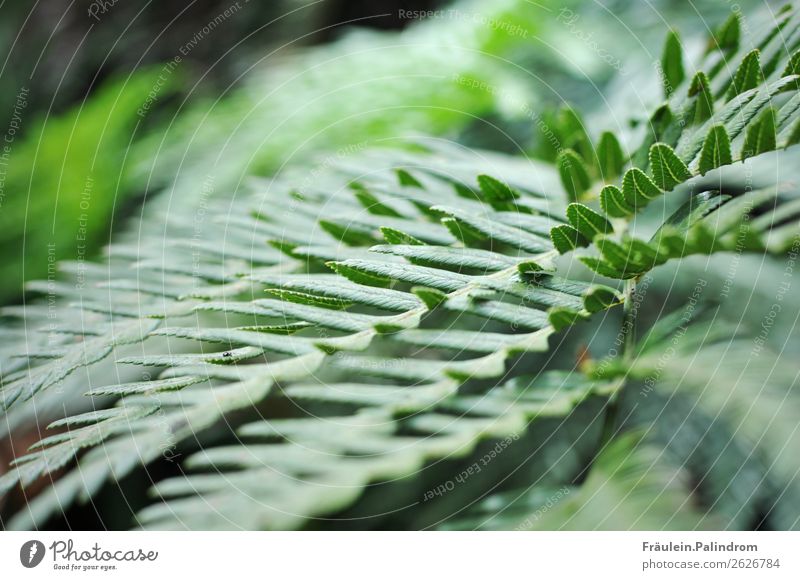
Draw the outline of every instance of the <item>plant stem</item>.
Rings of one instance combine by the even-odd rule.
[[[621,330],[624,335],[621,357],[623,362],[627,364],[633,362],[634,351],[636,346],[636,321],[638,313],[638,307],[634,299],[636,292],[638,277],[626,281],[624,293],[623,318]],[[601,451],[610,441],[616,432],[621,397],[625,389],[626,380],[623,376],[621,385],[607,403],[606,414],[601,437]]]
[[[626,281],[624,297],[622,331],[624,334],[624,338],[622,356],[624,362],[631,362],[636,343],[636,321],[638,313],[638,305],[636,305],[634,299],[636,292],[638,278],[634,278]]]

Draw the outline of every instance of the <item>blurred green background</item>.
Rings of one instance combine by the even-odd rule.
[[[698,2],[688,11],[684,2],[619,0],[605,3],[513,0],[440,2],[434,1],[279,0],[268,2],[198,0],[185,3],[50,0],[46,3],[6,2],[0,5],[0,41],[5,57],[0,73],[0,232],[4,259],[0,268],[0,303],[16,302],[23,296],[24,281],[52,275],[55,260],[87,260],[150,199],[177,208],[199,203],[205,195],[233,195],[250,176],[270,176],[319,158],[319,154],[342,155],[371,146],[406,145],[416,133],[434,134],[472,146],[547,157],[537,127],[538,116],[564,102],[590,111],[614,91],[613,80],[650,70],[668,26],[703,28],[704,18],[720,20],[732,9],[723,2]]]

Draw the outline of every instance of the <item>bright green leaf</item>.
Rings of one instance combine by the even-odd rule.
[[[671,147],[663,143],[656,143],[651,147],[649,156],[651,169],[654,181],[657,186],[664,191],[671,191],[675,186],[684,182],[690,178],[691,174],[688,168],[677,156]]]
[[[729,138],[724,126],[720,125],[714,125],[705,138],[700,156],[699,165],[700,174],[704,174],[713,169],[732,163],[732,159]]]

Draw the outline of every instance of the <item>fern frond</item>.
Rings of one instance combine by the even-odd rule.
[[[788,187],[772,187],[748,192],[734,197],[713,191],[695,195],[666,220],[650,240],[646,241],[629,236],[616,237],[600,236],[595,239],[601,258],[581,256],[581,260],[591,269],[604,276],[623,279],[638,277],[669,260],[682,258],[696,254],[710,254],[722,251],[751,251],[781,254],[788,252],[796,245],[800,231],[797,225],[800,214],[800,204],[795,191]]]
[[[788,10],[754,42],[758,49],[745,53],[739,50],[739,43],[714,37],[708,46],[713,46],[691,79],[684,78],[680,43],[672,31],[668,36],[662,64],[669,99],[653,113],[640,144],[630,159],[630,164],[619,183],[609,183],[608,174],[620,173],[623,167],[611,172],[599,172],[593,163],[594,152],[581,156],[571,151],[564,152],[558,161],[564,186],[577,199],[592,199],[591,191],[598,189],[602,209],[611,217],[620,218],[632,216],[666,192],[712,170],[794,144],[797,140],[795,122],[800,97],[797,93],[798,81],[793,64],[800,44],[793,42],[788,48],[784,42],[785,34],[794,37],[800,23],[794,11]],[[607,158],[609,138],[604,133],[597,145],[597,151]],[[718,32],[726,38],[738,37],[732,31],[739,26],[732,21]],[[577,245],[563,242],[558,248],[561,253],[573,250]],[[728,62],[739,62],[732,72],[722,65],[721,57]],[[607,185],[601,188],[591,183],[597,179]],[[557,237],[566,237],[562,227]]]
[[[121,396],[108,413],[56,424],[67,431],[46,439],[0,479],[3,490],[26,484],[67,464],[87,447],[75,470],[92,473],[98,485],[106,478],[120,479],[135,468],[196,437],[237,411],[279,398],[334,400],[381,415],[393,433],[404,428],[392,415],[398,412],[418,412],[414,425],[456,404],[470,405],[470,398],[453,398],[464,383],[504,375],[507,359],[520,353],[547,350],[547,337],[555,330],[548,309],[560,309],[587,314],[620,303],[613,289],[561,279],[552,273],[554,252],[547,234],[553,219],[540,209],[542,199],[521,185],[481,176],[474,191],[467,182],[456,187],[426,166],[426,155],[417,156],[403,169],[406,186],[376,172],[373,182],[351,189],[351,197],[304,197],[285,213],[266,215],[259,209],[270,203],[262,194],[228,212],[240,231],[231,239],[231,252],[178,236],[173,257],[158,257],[146,247],[134,252],[115,245],[109,253],[136,266],[111,284],[115,293],[130,298],[89,309],[107,314],[109,322],[128,317],[127,327],[114,324],[108,337],[93,337],[71,348],[69,355],[41,364],[13,379],[3,390],[7,407],[49,388],[82,365],[91,365],[124,344],[149,338],[135,354],[115,355],[117,364],[163,368],[157,379],[91,386],[90,397]],[[90,496],[91,490],[78,490],[79,478],[72,472],[58,480],[9,525],[16,528],[37,525],[53,509]],[[565,414],[572,406],[567,402],[518,407],[526,413],[500,414],[486,424],[513,424],[515,432],[525,429],[523,419],[553,409]],[[442,220],[450,219],[480,234],[473,247],[458,247]],[[374,380],[338,390],[308,382],[318,376],[358,376]],[[582,229],[606,224],[604,218],[578,206],[568,214]],[[159,277],[162,286],[181,279],[186,284],[169,298],[156,299]],[[416,466],[434,456],[421,439],[407,465]],[[366,190],[371,204],[394,208],[391,216],[362,211]],[[458,436],[462,442],[493,434],[483,426]],[[382,476],[378,466],[357,476],[362,486]],[[244,231],[261,237],[264,252],[246,244]],[[316,432],[317,421],[301,420],[301,431]],[[441,441],[434,446],[443,457],[455,451]],[[449,327],[466,316],[476,321],[457,330]],[[360,355],[368,348],[370,353],[389,350],[391,357]],[[336,274],[313,273],[327,264]],[[179,218],[173,227],[186,231],[188,225]],[[141,275],[146,277],[141,293],[135,291]],[[125,306],[126,302],[138,303],[137,313]],[[505,211],[506,203],[514,203],[514,212]],[[192,262],[179,259],[191,252]],[[289,523],[276,519],[275,528]]]

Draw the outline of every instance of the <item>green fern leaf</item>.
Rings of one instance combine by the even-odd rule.
[[[616,291],[611,288],[604,286],[593,286],[585,293],[584,300],[585,309],[590,313],[595,313],[607,310],[623,302],[623,297]]]
[[[799,119],[782,131],[778,137],[778,143],[780,147],[787,148],[800,142],[800,120]]]
[[[800,74],[800,50],[793,53],[787,64],[781,73],[781,77],[785,77]]]
[[[728,100],[747,91],[757,87],[763,80],[763,74],[760,62],[760,51],[756,49],[747,54],[740,64],[725,95]]]
[[[656,185],[661,189],[665,191],[670,191],[677,185],[682,183],[690,178],[691,174],[688,168],[677,156],[672,148],[665,144],[661,143],[657,143],[651,147],[649,157],[654,180]]]
[[[602,276],[618,279],[626,279],[632,277],[621,271],[605,261],[591,256],[580,256],[579,260],[593,271]]]
[[[775,125],[777,113],[774,108],[770,107],[763,112],[757,121],[748,127],[740,156],[742,160],[767,152],[775,150],[776,146],[776,129]]]
[[[661,64],[663,75],[662,82],[664,90],[665,96],[669,97],[682,82],[684,78],[683,57],[681,43],[678,34],[674,30],[670,30],[667,35],[661,59]]]
[[[477,179],[480,189],[486,199],[493,207],[497,204],[502,204],[516,200],[519,196],[506,184],[488,175],[479,175]]]
[[[380,230],[387,243],[391,244],[414,245],[424,245],[424,243],[416,238],[398,230],[387,227],[381,227]]]
[[[630,206],[626,200],[622,191],[615,186],[609,185],[602,189],[600,195],[600,203],[604,212],[610,216],[620,218],[625,218],[635,213],[635,208]]]
[[[644,172],[637,168],[632,168],[626,172],[623,178],[622,192],[625,200],[629,207],[638,209],[644,207],[651,201],[659,197],[662,193],[649,177]]]
[[[588,317],[579,311],[564,307],[556,307],[548,310],[548,320],[557,333],[573,325],[579,321],[584,320]]]
[[[551,239],[557,251],[562,254],[570,252],[579,247],[587,247],[591,242],[583,236],[577,229],[567,225],[555,226],[551,231]]]
[[[576,110],[568,106],[563,106],[559,111],[557,118],[558,128],[562,150],[571,150],[577,153],[581,160],[586,164],[587,168],[593,166],[595,155],[591,140],[588,135],[585,123]]]
[[[620,144],[617,138],[613,133],[607,131],[602,133],[598,144],[597,151],[600,175],[602,180],[608,182],[621,175],[625,165],[625,157]]]
[[[732,163],[732,159],[729,138],[724,126],[720,125],[715,125],[706,136],[699,159],[699,170],[702,175],[716,168]]]
[[[703,123],[712,117],[714,111],[713,102],[713,98],[708,77],[703,71],[698,71],[691,81],[688,93],[689,97],[694,97],[693,106],[693,110],[691,114],[691,122],[696,125]]]
[[[403,169],[398,169],[395,171],[400,185],[406,187],[423,188],[422,183],[415,178],[412,174],[407,171]]]
[[[727,19],[714,34],[712,38],[712,48],[717,48],[726,53],[734,52],[738,50],[740,41],[741,33],[740,15],[737,11],[733,11]]]
[[[379,215],[395,217],[401,217],[401,214],[386,204],[381,201],[364,188],[354,187],[354,194],[366,210],[375,215]]]
[[[556,161],[562,184],[568,195],[570,200],[577,201],[581,199],[583,195],[591,186],[591,182],[587,168],[582,159],[572,150],[568,149],[560,152]]]
[[[612,226],[604,217],[583,204],[576,203],[572,203],[567,206],[566,214],[573,228],[579,232],[582,236],[588,240],[592,240],[595,236],[614,232]]]

